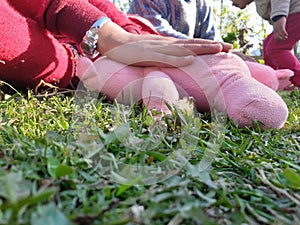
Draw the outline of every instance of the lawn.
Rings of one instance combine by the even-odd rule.
[[[126,106],[110,102],[102,97],[92,98],[86,93],[77,93],[71,91],[53,90],[36,94],[32,91],[3,94],[0,103],[1,120],[0,137],[0,181],[0,224],[10,224],[57,225],[78,224],[87,225],[94,224],[117,225],[126,224],[165,225],[222,224],[300,224],[300,90],[279,93],[286,101],[290,111],[288,120],[283,129],[262,131],[257,127],[240,129],[231,121],[226,121],[222,115],[195,114],[190,104],[182,103],[173,108],[173,115],[164,117],[160,121],[155,113],[149,114],[137,104]]]

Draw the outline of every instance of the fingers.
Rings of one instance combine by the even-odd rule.
[[[157,54],[156,56],[156,60],[150,60],[144,59],[144,61],[141,60],[138,62],[130,64],[131,65],[139,66],[154,67],[182,67],[187,66],[193,63],[195,58],[195,57],[191,55],[189,56],[171,56],[163,54]]]
[[[135,53],[131,52],[131,54],[125,53],[123,54],[119,52],[115,51],[110,51],[107,55],[107,57],[118,62],[122,63],[122,64],[139,66],[154,67],[181,67],[186,66],[192,64],[194,60],[194,56],[190,54],[186,55],[171,55],[167,52],[146,52],[142,54]]]
[[[281,41],[289,39],[288,38],[288,34],[285,32],[279,32],[275,34],[274,33],[274,37],[277,41]]]
[[[229,43],[222,42],[219,44],[221,44],[223,48],[222,51],[225,52],[229,52],[231,49],[232,51],[233,45]]]
[[[195,53],[182,45],[172,44],[163,44],[157,41],[144,41],[142,42],[134,42],[127,44],[119,46],[105,53],[104,55],[115,61],[128,65],[151,66],[164,66],[162,67],[170,66],[174,67],[190,65],[193,62]],[[213,50],[209,50],[210,52]],[[212,51],[215,52],[216,50]]]
[[[176,42],[164,41],[142,40],[144,41],[131,42],[127,44],[121,45],[109,51],[104,54],[111,59],[124,64],[129,65],[149,66],[176,67],[180,67],[190,65],[193,61],[195,55],[211,54],[218,53],[222,51],[225,51],[232,46],[224,43],[214,42],[209,40],[195,39],[188,39],[179,41],[178,42],[176,38]]]
[[[222,51],[223,50],[223,46],[219,43],[215,43],[217,44],[203,44],[199,45],[191,44],[185,44],[184,47],[190,51],[191,51],[197,55],[210,54],[218,53]]]
[[[167,54],[174,56],[181,56],[196,55],[211,54],[218,53],[222,51],[228,52],[227,51],[232,48],[230,48],[226,45],[225,44],[225,49],[222,44],[217,42],[211,43],[210,42],[206,43],[198,44],[200,43],[193,43],[186,42],[188,43],[178,43],[171,45],[160,46],[156,48],[155,47],[155,51],[162,53]]]
[[[280,38],[282,38],[282,40],[284,40],[288,39],[288,34],[285,29],[282,31],[282,35],[281,33]]]
[[[171,45],[167,43],[168,44],[161,45],[163,44],[158,44],[158,45],[154,47],[152,45],[148,50],[147,48],[147,52],[155,52],[164,54],[172,56],[188,56],[197,54],[192,50],[194,50],[193,46],[196,47],[194,46],[199,47],[196,45],[190,46],[183,44],[171,44]]]
[[[200,46],[204,46],[205,49],[208,49],[206,48],[210,46],[215,50],[211,50],[214,51],[217,49],[219,49],[220,48],[216,46],[219,45],[221,45],[221,50],[219,51],[227,52],[232,49],[233,45],[228,43],[222,42],[218,42],[210,40],[202,39],[194,38],[196,39],[185,39],[177,41],[176,43],[179,43],[187,45],[191,45],[191,47],[194,43],[195,47],[197,44],[199,49]],[[202,54],[206,54],[204,53],[206,52],[202,51],[201,50]],[[208,54],[212,52],[210,51],[209,51]],[[213,52],[215,53],[217,52]]]
[[[286,40],[288,38],[288,34],[284,28],[283,29],[279,29],[277,33],[277,36],[279,40]]]

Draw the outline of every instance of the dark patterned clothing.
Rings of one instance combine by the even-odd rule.
[[[132,0],[128,14],[137,14],[149,20],[155,27],[161,35],[166,36],[171,36],[179,38],[193,38],[216,39],[220,39],[216,32],[213,15],[212,9],[208,2],[204,0]]]

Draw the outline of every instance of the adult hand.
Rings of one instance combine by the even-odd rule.
[[[280,41],[286,40],[288,38],[288,34],[285,28],[286,26],[286,18],[287,17],[283,16],[282,17],[275,22],[274,21],[273,28],[274,36],[275,40]]]
[[[167,66],[178,67],[190,65],[194,60],[194,56],[196,55],[217,53],[223,51],[228,52],[232,47],[230,44],[217,42],[209,40],[197,39],[179,39],[171,37],[166,37],[155,35],[142,35],[132,34],[125,31],[116,24],[108,21],[99,31],[99,40],[98,44],[100,53],[114,60],[124,64],[142,66],[161,66],[165,67]]]

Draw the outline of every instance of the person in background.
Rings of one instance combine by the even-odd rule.
[[[300,39],[300,0],[232,0],[234,6],[244,9],[249,4],[254,1],[256,5],[257,12],[262,18],[269,21],[273,26],[273,32],[267,36],[267,37],[263,42],[263,55],[265,64],[270,66],[276,69],[289,69],[293,71],[294,75],[291,79],[291,81],[295,86],[300,87],[300,64],[296,56],[292,52],[296,44]]]
[[[222,41],[222,40],[214,24],[214,15],[209,1],[203,0],[136,0],[132,0],[130,7],[127,13],[130,14],[136,14],[150,21],[161,35],[166,36],[170,36],[184,39],[189,38],[199,38]]]
[[[130,7],[127,13],[128,17],[138,22],[142,18],[143,18],[150,22],[156,31],[163,36],[170,36],[183,39],[192,38],[197,38],[208,39],[218,41],[222,41],[222,39],[219,30],[215,27],[214,14],[210,2],[205,0],[182,0],[184,1],[176,0],[132,0]],[[237,55],[245,61],[249,61],[256,62],[256,60],[250,56],[242,53],[238,50],[234,50],[231,52]],[[138,16],[140,18],[135,18],[134,16]]]

